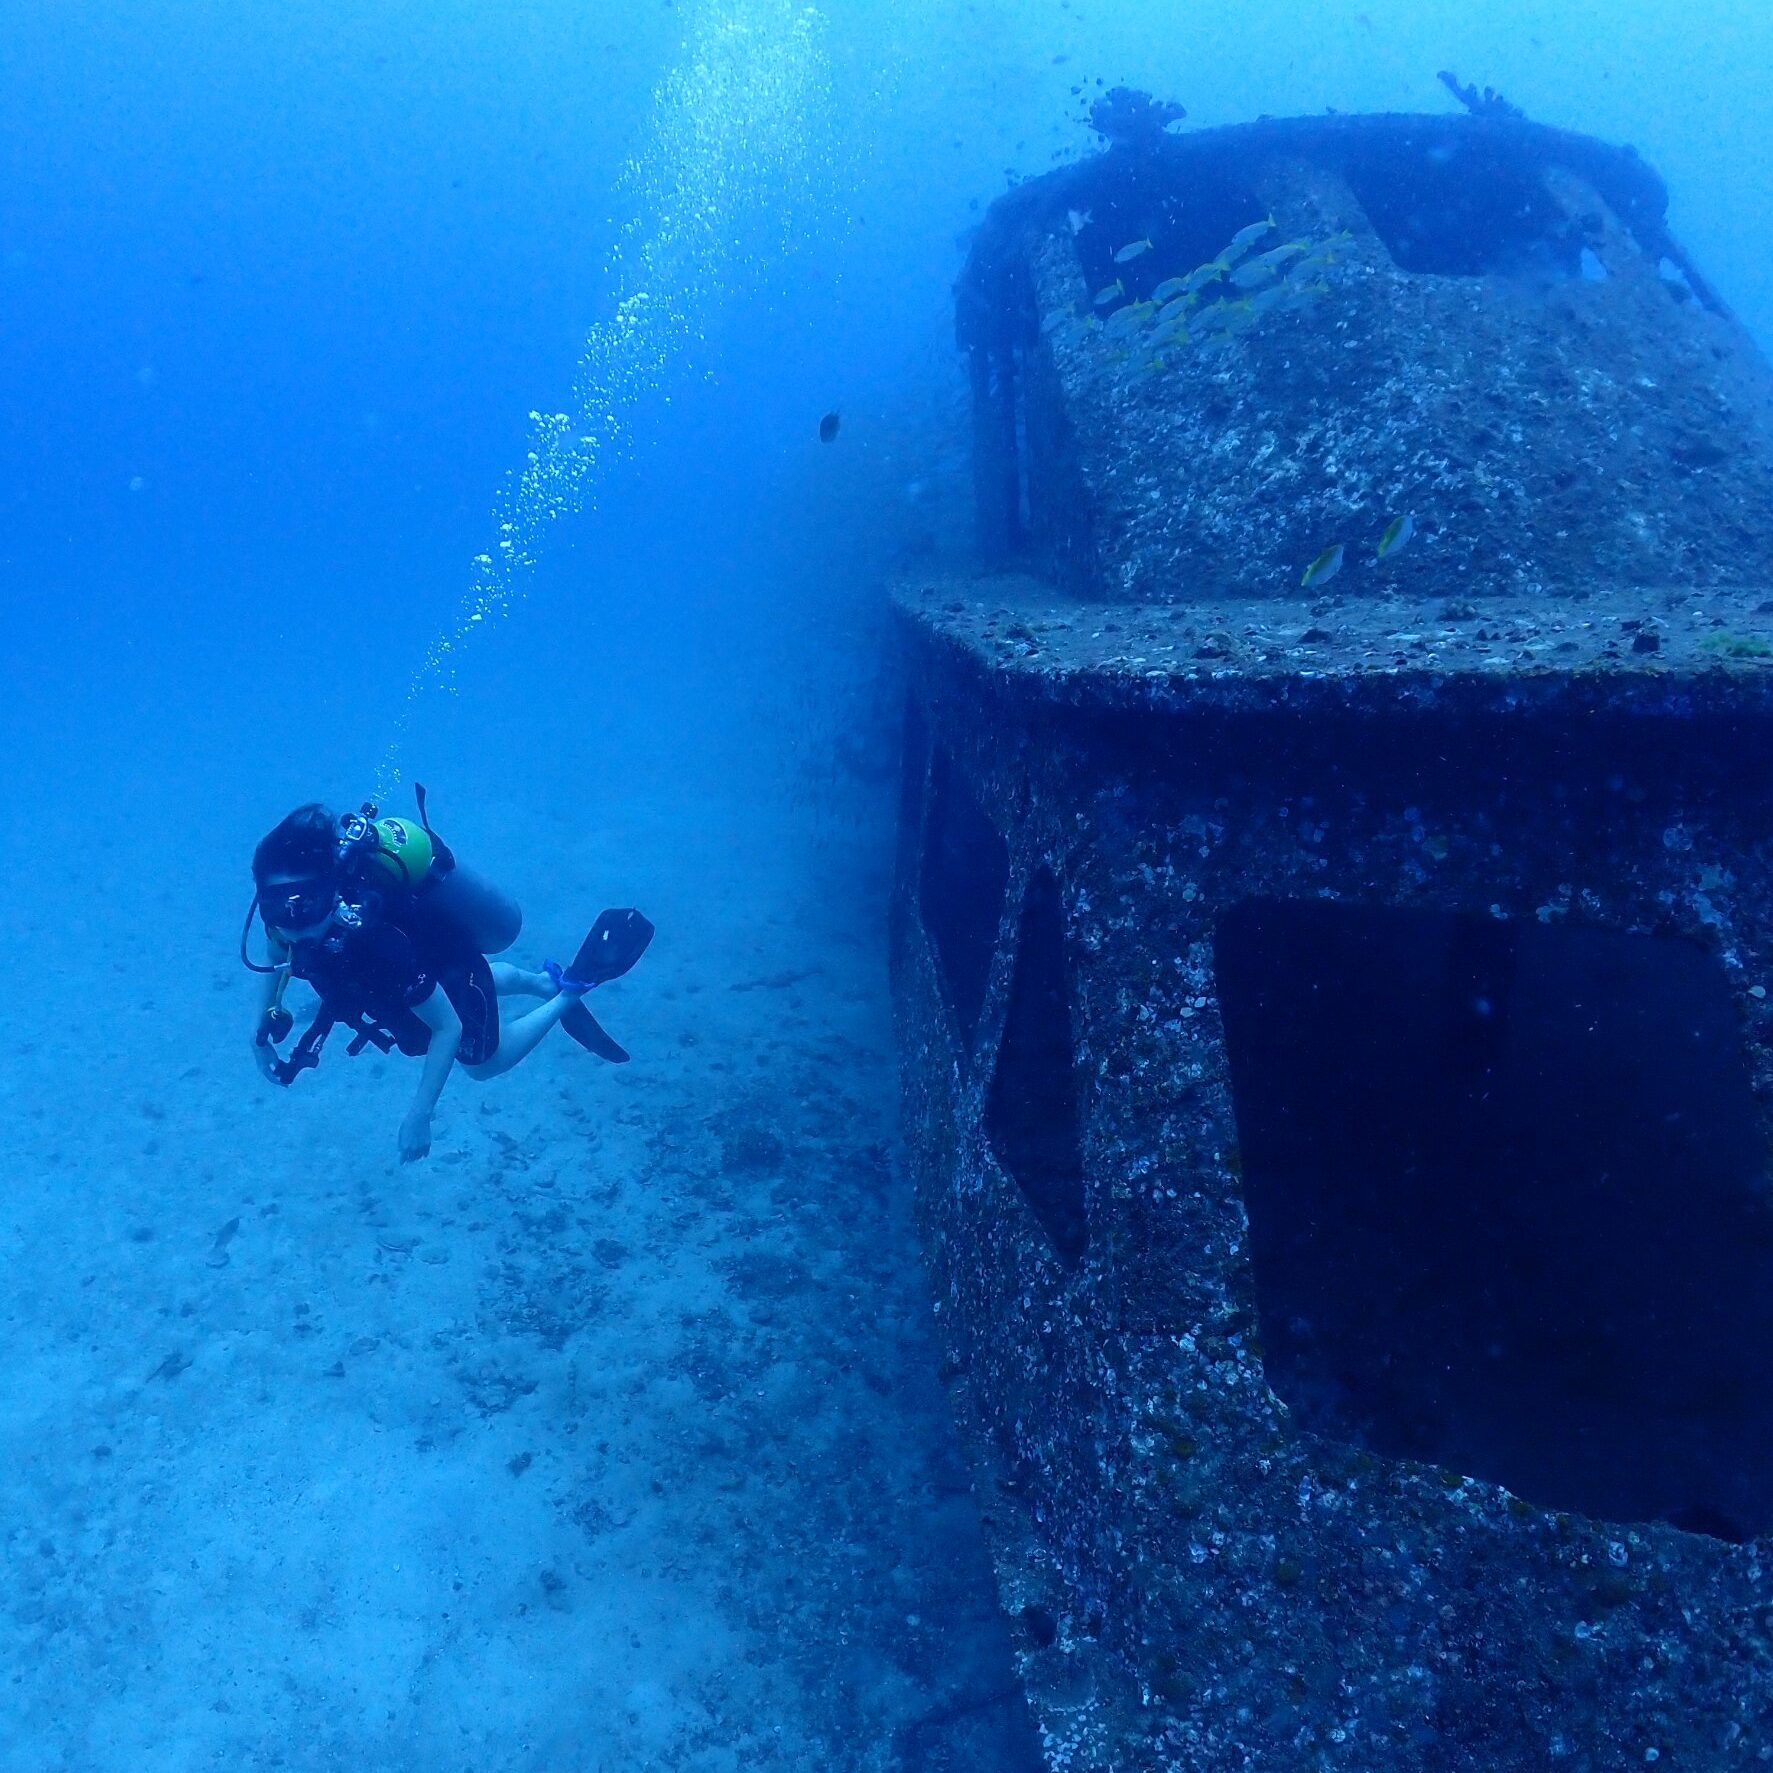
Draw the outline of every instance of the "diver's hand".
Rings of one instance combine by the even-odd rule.
[[[431,1118],[428,1111],[415,1110],[406,1117],[401,1126],[399,1137],[400,1160],[404,1163],[416,1161],[426,1156],[431,1148]]]

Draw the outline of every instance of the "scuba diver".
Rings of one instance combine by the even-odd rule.
[[[450,1072],[458,1064],[476,1080],[498,1076],[525,1058],[557,1023],[579,1044],[610,1063],[626,1062],[628,1055],[601,1027],[582,1001],[589,990],[631,970],[651,940],[654,926],[635,909],[604,911],[569,966],[547,961],[539,973],[487,958],[514,944],[523,923],[517,904],[458,861],[428,823],[423,786],[417,788],[418,821],[381,817],[373,804],[342,818],[315,802],[295,809],[258,844],[252,862],[255,893],[241,936],[241,959],[262,981],[254,1002],[253,1054],[263,1076],[284,1087],[318,1063],[326,1037],[340,1023],[353,1030],[349,1054],[371,1045],[425,1059],[419,1084],[398,1136],[401,1161],[417,1161],[430,1149],[432,1113]],[[320,997],[315,1015],[286,1058],[276,1051],[295,1023],[282,1001],[290,977],[306,980]],[[247,944],[255,914],[265,927],[270,964],[253,961]],[[533,1007],[506,1021],[499,1012],[501,998],[538,999]]]

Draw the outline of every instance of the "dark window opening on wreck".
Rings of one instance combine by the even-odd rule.
[[[1238,230],[1266,215],[1266,206],[1251,187],[1227,172],[1198,174],[1185,185],[1135,163],[1124,169],[1117,183],[1096,193],[1085,220],[1075,231],[1075,245],[1086,285],[1092,295],[1120,282],[1127,294],[1096,311],[1103,314],[1125,301],[1148,299],[1159,282],[1183,275],[1215,257]],[[1150,239],[1151,249],[1124,263],[1116,263],[1114,254],[1135,241]]]
[[[1408,273],[1454,276],[1485,275],[1574,279],[1582,275],[1581,235],[1550,194],[1537,164],[1502,154],[1462,133],[1423,141],[1410,153],[1371,154],[1345,166],[1346,180],[1397,267]]]
[[[949,1001],[968,1045],[974,1038],[983,1005],[1009,881],[1009,848],[943,750],[937,747],[930,763],[929,806],[919,887],[919,912],[933,942]]]
[[[1773,1221],[1763,1183],[1763,1152],[1731,995],[1721,964],[1691,942],[1482,918],[1303,902],[1245,901],[1222,920],[1217,950],[1268,1379],[1308,1430],[1500,1483],[1535,1503],[1613,1520],[1659,1520],[1733,1540],[1773,1530]]]
[[[1022,907],[1005,1027],[986,1104],[985,1128],[996,1158],[1021,1191],[1063,1263],[1070,1267],[1082,1258],[1088,1242],[1074,1062],[1071,993],[1066,965],[1063,912],[1058,884],[1052,873],[1042,868],[1032,877]]]

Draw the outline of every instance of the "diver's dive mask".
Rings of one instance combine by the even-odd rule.
[[[283,971],[288,963],[274,952],[270,964],[253,960],[248,946],[255,915],[261,919],[267,932],[308,932],[333,921],[339,897],[335,880],[330,876],[317,876],[264,885],[256,891],[242,927],[239,952],[242,963],[250,971],[264,975]]]
[[[294,932],[312,929],[328,921],[337,905],[338,897],[336,883],[330,878],[317,878],[279,883],[261,889],[258,900],[260,914],[267,929]]]

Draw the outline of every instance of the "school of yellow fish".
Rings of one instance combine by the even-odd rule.
[[[1139,357],[1134,380],[1151,376],[1190,352],[1219,351],[1274,310],[1304,307],[1330,288],[1323,275],[1355,237],[1345,230],[1318,240],[1299,239],[1255,250],[1277,226],[1273,214],[1239,229],[1219,253],[1189,273],[1160,281],[1146,298],[1116,306],[1129,292],[1120,276],[1093,295],[1088,314],[1056,309],[1042,320],[1042,336],[1069,333],[1074,340],[1095,329],[1117,345],[1109,360],[1120,365]],[[1302,573],[1301,586],[1313,590],[1334,578],[1344,564],[1344,544],[1329,545]],[[1390,521],[1374,550],[1385,560],[1406,546],[1416,530],[1414,515],[1404,514]],[[1129,264],[1154,249],[1152,240],[1144,237],[1122,246],[1112,254],[1116,266]],[[1071,224],[1074,234],[1091,220],[1087,212],[1072,211]]]
[[[1128,291],[1120,276],[1093,295],[1089,313],[1053,312],[1042,322],[1043,333],[1100,331],[1117,346],[1112,362],[1136,361],[1135,379],[1155,374],[1186,354],[1218,351],[1273,311],[1304,306],[1328,291],[1323,275],[1354,237],[1345,231],[1319,240],[1293,240],[1259,251],[1255,250],[1277,226],[1272,215],[1238,230],[1218,254],[1186,275],[1166,278],[1144,299],[1122,302]],[[1122,245],[1113,255],[1115,265],[1128,265],[1153,249],[1149,238]]]

